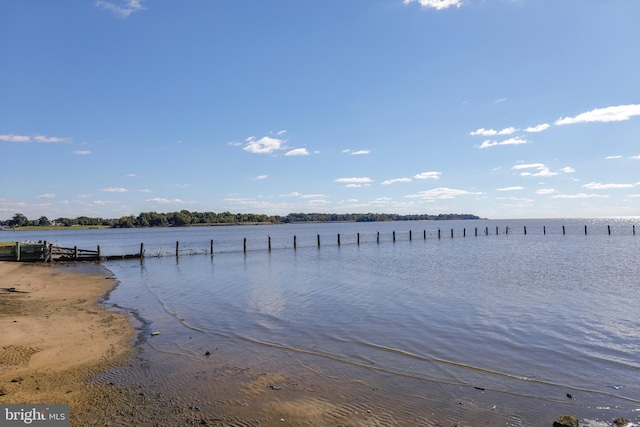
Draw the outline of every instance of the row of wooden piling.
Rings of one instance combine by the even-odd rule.
[[[488,226],[479,232],[479,227],[474,227],[473,234],[476,238],[481,233],[488,236],[490,230]],[[271,236],[267,236],[267,250],[272,251],[272,240]],[[297,235],[293,235],[293,249],[298,249],[298,244]],[[176,240],[175,251],[176,258],[180,253],[180,243]],[[209,252],[212,256],[214,253],[214,240],[211,238]],[[321,235],[317,233],[316,241],[317,247],[321,248]],[[246,236],[243,240],[243,251],[245,254],[248,250]],[[503,230],[505,235],[513,233],[513,229],[508,226]],[[342,241],[342,236],[339,232],[337,235],[337,245],[341,247]],[[356,244],[361,245],[361,235],[358,231],[356,235]],[[437,230],[437,239],[443,239],[443,233],[439,227]],[[144,257],[144,244],[141,242],[139,256]],[[413,231],[409,229],[408,236],[410,242],[414,239]],[[427,230],[422,230],[422,239],[427,241]],[[392,231],[392,240],[395,244],[397,238],[396,231]],[[376,232],[376,243],[380,244],[380,231]],[[454,230],[452,227],[448,233],[450,238],[454,238]],[[467,229],[463,228],[462,233],[462,237],[467,237]],[[527,235],[528,231],[527,226],[523,226],[523,234]],[[588,226],[584,225],[584,235],[588,235]],[[636,226],[632,225],[632,234],[636,236]],[[500,234],[500,229],[496,225],[495,232],[496,236]],[[562,234],[566,236],[566,228],[563,224],[562,229]],[[608,224],[607,229],[608,235],[611,235],[611,226]],[[543,234],[547,235],[547,227],[543,225]]]

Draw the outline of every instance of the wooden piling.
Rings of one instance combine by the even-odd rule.
[[[608,235],[611,235],[611,229],[609,224],[607,227],[608,231]]]
[[[317,234],[317,246],[319,249],[321,245],[320,234]]]
[[[101,257],[101,252],[100,245],[97,245],[97,256],[99,260]]]
[[[439,227],[438,229],[438,239],[442,238],[441,237],[441,231]]]
[[[74,246],[74,259],[78,259],[78,247],[76,246]]]
[[[505,233],[507,236],[509,232],[509,228],[507,225],[505,229]]]
[[[412,241],[412,232],[413,231],[409,230],[409,241]]]
[[[466,237],[466,228],[463,228],[463,237]]]
[[[210,241],[210,254],[213,255],[214,253],[214,241],[212,238]]]
[[[15,248],[16,256],[16,261],[20,261],[21,257],[20,259],[21,255],[20,242],[16,242]]]
[[[176,241],[176,245],[175,252],[176,257],[179,257],[179,241]]]
[[[341,244],[340,233],[338,233],[337,236],[337,243],[339,247]]]
[[[243,241],[243,252],[246,253],[247,251],[247,238],[245,237]]]
[[[499,233],[499,229],[497,225],[496,227],[496,235],[500,234]]]
[[[357,245],[360,245],[360,234],[358,231],[357,236]]]
[[[294,235],[293,240],[293,244],[294,250],[297,249],[297,237],[298,236]]]
[[[543,226],[543,235],[546,235],[546,226]]]
[[[479,236],[478,235],[478,229],[479,228],[475,227],[475,237]]]
[[[424,229],[423,232],[423,240],[426,240],[427,236],[426,233],[426,229]]]
[[[377,245],[378,244],[380,243],[380,233],[378,230],[376,238]]]
[[[269,234],[268,239],[268,249],[270,252],[272,248],[271,247],[271,238]]]
[[[528,227],[524,226],[524,235],[527,235],[527,228]]]
[[[636,232],[636,228],[634,224],[632,227],[632,232],[635,237]]]
[[[393,231],[393,241],[395,244],[396,240],[396,233],[397,232]]]
[[[140,250],[139,255],[141,259],[144,257],[144,243],[141,243],[140,246]]]
[[[453,227],[450,231],[450,237],[453,238],[454,236],[454,232]]]
[[[586,236],[587,234],[587,225],[584,226],[584,232]]]
[[[485,235],[488,236],[489,234],[488,227],[489,226],[485,227]]]
[[[562,232],[564,236],[565,234],[565,227],[563,224],[562,228]]]

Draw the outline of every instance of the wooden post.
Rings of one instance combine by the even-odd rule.
[[[340,233],[338,233],[337,236],[337,243],[339,247],[341,243],[340,238]]]
[[[453,238],[454,236],[454,232],[453,228],[451,228],[450,233],[450,237]]]
[[[562,232],[564,236],[565,234],[565,227],[563,224],[562,228]]]
[[[74,259],[77,259],[78,257],[78,250],[77,246],[74,246]]]
[[[268,236],[268,250],[271,251],[271,238],[272,237]]]
[[[442,238],[441,237],[441,231],[439,227],[438,229],[438,239]]]
[[[412,232],[410,229],[409,234],[409,241],[412,241]]]
[[[424,229],[423,232],[423,240],[426,240],[427,236],[426,233],[426,229]]]
[[[16,261],[20,261],[20,242],[16,242],[15,250],[16,254]]]
[[[505,229],[505,234],[508,235],[509,229],[509,228],[507,225]]]
[[[210,241],[210,253],[213,257],[214,251],[214,241],[212,238]]]
[[[294,250],[297,249],[297,237],[298,236],[294,235],[293,240],[293,244]]]
[[[144,243],[141,243],[140,246],[140,250],[139,255],[141,259],[144,257]]]
[[[243,252],[246,253],[247,251],[247,239],[245,236],[243,243]]]
[[[478,235],[478,229],[479,228],[475,227],[475,237],[479,236]]]
[[[585,235],[587,235],[587,225],[585,225],[584,228]]]
[[[357,236],[357,245],[360,245],[360,234],[358,231]]]
[[[546,235],[546,226],[543,226],[543,235]]]
[[[176,241],[176,246],[175,253],[176,257],[179,257],[179,241]]]
[[[524,228],[524,235],[527,235],[527,229],[525,225]]]
[[[466,237],[466,228],[463,228],[463,237]]]
[[[636,232],[635,225],[633,225],[632,228],[632,232],[635,237]]]
[[[396,233],[397,232],[393,231],[393,241],[395,244],[396,240]]]
[[[489,236],[488,235],[488,227],[489,226],[485,227],[485,235]]]
[[[317,245],[319,249],[321,244],[320,241],[320,234],[318,234],[317,237]]]
[[[500,234],[499,233],[499,230],[497,225],[496,227],[496,235]]]
[[[380,242],[380,233],[378,230],[377,235],[376,239],[378,245]]]
[[[97,256],[99,260],[101,257],[101,252],[100,245],[97,245]]]
[[[610,225],[606,226],[608,227],[608,235],[611,235],[611,230]]]

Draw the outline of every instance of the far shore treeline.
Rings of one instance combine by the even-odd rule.
[[[24,214],[16,213],[10,220],[0,221],[0,226],[12,228],[31,226],[49,227],[53,226],[70,227],[74,226],[124,228],[198,226],[213,225],[262,224],[275,224],[317,222],[360,222],[393,221],[442,220],[481,219],[477,216],[469,214],[441,214],[437,215],[419,214],[407,215],[376,213],[352,214],[304,213],[291,213],[286,216],[244,213],[191,212],[187,210],[182,210],[178,212],[163,213],[151,212],[143,212],[136,216],[126,216],[116,219],[107,219],[82,216],[75,218],[59,218],[51,220],[44,216],[34,220],[28,219]]]

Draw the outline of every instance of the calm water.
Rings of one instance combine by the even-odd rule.
[[[108,302],[135,310],[147,323],[146,333],[161,332],[140,344],[149,368],[132,382],[145,378],[166,393],[195,399],[202,405],[231,408],[241,421],[244,411],[253,411],[245,420],[260,418],[261,408],[242,408],[247,396],[223,381],[212,386],[213,379],[235,378],[245,385],[263,375],[279,375],[317,389],[316,398],[336,405],[315,425],[331,425],[366,406],[376,417],[355,425],[484,425],[549,426],[560,414],[574,414],[588,425],[608,425],[617,416],[635,420],[640,414],[640,327],[637,305],[640,295],[639,237],[631,232],[638,219],[577,220],[468,221],[218,227],[138,230],[78,230],[71,232],[24,233],[2,232],[0,240],[49,240],[65,246],[94,247],[98,243],[105,253],[134,253],[145,242],[145,261],[121,261],[104,263],[121,281]],[[235,397],[213,402],[201,396],[222,393]],[[175,257],[175,241],[180,241],[180,258]],[[213,238],[215,255],[206,254]],[[272,241],[272,251],[267,251],[268,235]],[[297,235],[297,250],[293,249],[293,235]],[[205,374],[209,381],[196,381]],[[248,251],[242,252],[245,237]]]

